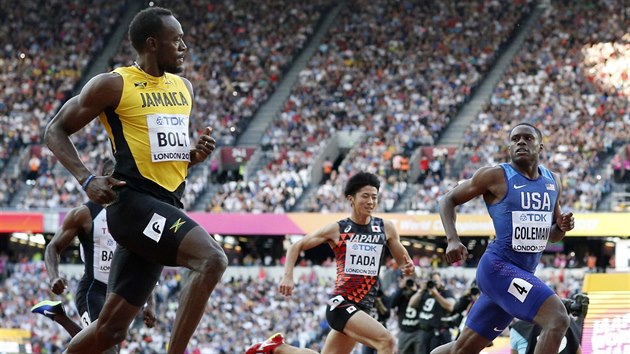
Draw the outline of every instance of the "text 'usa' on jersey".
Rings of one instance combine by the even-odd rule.
[[[539,166],[539,177],[534,180],[529,179],[522,175],[509,164],[501,164],[507,184],[506,194],[502,200],[498,203],[488,206],[488,210],[493,222],[496,233],[496,240],[488,246],[488,250],[526,270],[533,271],[538,263],[542,254],[546,247],[553,222],[555,204],[558,197],[558,187],[552,173],[543,166]]]
[[[371,308],[375,300],[379,273],[384,253],[384,248],[387,242],[383,219],[372,217],[370,223],[363,225],[357,224],[348,218],[338,221],[340,236],[339,242],[333,250],[335,254],[337,267],[337,277],[333,294],[341,295],[365,308]]]

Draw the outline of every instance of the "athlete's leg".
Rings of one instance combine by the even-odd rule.
[[[335,335],[331,340],[327,339],[326,343],[322,352],[323,354],[336,353],[349,353],[357,342],[367,345],[377,350],[378,354],[393,354],[395,350],[395,340],[391,333],[380,323],[363,311],[359,311],[349,319],[343,329],[343,334],[334,330],[339,335]],[[341,351],[348,348],[348,351]]]
[[[200,226],[196,226],[188,231],[179,245],[177,256],[177,265],[188,267],[191,271],[188,279],[181,292],[179,305],[169,345],[169,354],[184,353],[190,339],[202,317],[209,297],[222,276],[227,266],[227,257],[219,244]]]
[[[534,323],[541,327],[542,329],[535,348],[535,354],[553,353],[557,353],[563,337],[569,326],[570,320],[565,307],[557,295],[554,295],[547,298],[542,305],[534,318]]]
[[[67,354],[100,353],[115,346],[123,341],[126,337],[129,326],[144,304],[151,293],[161,273],[163,266],[146,261],[120,245],[117,246],[112,262],[108,287],[110,292],[107,297],[97,321],[93,322],[72,339],[66,352]]]
[[[69,334],[72,337],[76,336],[82,329],[82,327],[71,319],[64,313],[63,314],[56,316],[58,315],[55,316],[54,321],[61,325]]]
[[[465,326],[461,334],[456,341],[448,343],[438,347],[431,352],[431,354],[475,354],[479,353],[492,342],[492,341],[482,336],[467,326]]]
[[[110,293],[107,298],[105,305],[98,320],[92,323],[86,328],[79,332],[72,340],[68,348],[64,353],[68,354],[95,353],[117,353],[117,345],[123,341],[127,334],[128,327],[141,308],[129,304],[125,299],[114,293]]]
[[[322,350],[322,354],[347,354],[351,353],[357,342],[357,341],[344,334],[340,332],[335,330],[331,330],[327,336],[324,346]],[[346,326],[347,329],[347,323]]]
[[[51,319],[60,325],[69,333],[72,338],[83,328],[81,326],[70,319],[65,312],[63,305],[61,301],[54,301],[46,300],[40,302],[31,308],[31,312],[40,314]]]
[[[472,307],[468,315],[465,326],[460,336],[454,341],[438,347],[431,351],[431,354],[477,354],[489,344],[507,327],[514,317],[505,311],[484,293],[482,293]]]

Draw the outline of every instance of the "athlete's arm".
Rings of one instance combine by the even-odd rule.
[[[284,275],[279,287],[280,293],[287,296],[291,295],[294,286],[293,271],[298,258],[301,252],[326,243],[334,244],[339,239],[339,227],[337,223],[331,223],[307,235],[289,247],[287,251],[284,268]]]
[[[387,236],[387,244],[390,251],[392,255],[395,259],[401,270],[404,276],[409,276],[415,274],[415,268],[409,256],[407,251],[401,243],[399,234],[392,222],[388,220],[384,220],[385,232]]]
[[[559,178],[554,172],[554,177],[558,190],[558,197],[555,204],[554,209],[554,224],[553,224],[549,234],[549,241],[553,243],[558,242],[564,238],[566,232],[572,230],[574,227],[574,218],[572,212],[566,213],[561,213],[560,203],[560,199],[562,191],[562,186]]]
[[[108,73],[98,75],[91,79],[82,90],[80,94],[67,101],[47,126],[44,137],[46,144],[67,170],[82,184],[93,174],[82,162],[74,145],[70,138],[71,135],[80,130],[106,109],[117,107],[122,93],[122,79],[118,74]],[[104,176],[93,178],[87,186],[86,193],[90,199],[100,204],[106,204],[114,200],[115,194],[111,187],[115,185],[124,185],[124,183],[113,178]]]
[[[501,167],[483,167],[476,171],[472,178],[464,181],[458,185],[444,196],[439,202],[440,208],[439,212],[446,235],[448,245],[445,256],[445,260],[449,263],[453,263],[461,260],[465,260],[468,254],[466,247],[462,244],[456,229],[456,215],[455,210],[456,206],[463,204],[480,195],[488,196],[487,201],[496,199],[497,191],[491,190],[491,186],[501,181],[503,174]]]
[[[47,272],[50,282],[51,291],[59,296],[67,288],[67,280],[59,276],[58,270],[61,252],[70,245],[70,244],[80,232],[88,232],[91,227],[92,219],[88,208],[84,204],[83,206],[73,209],[67,214],[60,229],[55,234],[48,245],[46,246],[44,258]]]

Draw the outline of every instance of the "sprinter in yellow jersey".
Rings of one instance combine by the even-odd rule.
[[[207,159],[215,148],[215,141],[210,135],[212,130],[208,127],[193,146],[189,138],[189,122],[193,101],[191,82],[173,73],[181,72],[186,50],[181,26],[170,10],[152,6],[139,12],[129,26],[129,38],[139,57],[132,66],[119,68],[110,73],[97,75],[88,82],[79,95],[70,99],[48,125],[45,136],[48,147],[81,184],[91,200],[107,206],[108,229],[118,244],[112,260],[108,288],[109,294],[98,320],[74,337],[65,353],[101,353],[126,339],[127,328],[145,303],[160,275],[164,265],[190,268],[190,276],[183,289],[167,353],[183,353],[204,312],[209,297],[227,266],[227,259],[221,247],[198,225],[182,211],[181,197],[184,190],[188,168]],[[115,173],[111,176],[94,176],[81,161],[69,136],[81,129],[97,116],[108,133],[116,160]]]

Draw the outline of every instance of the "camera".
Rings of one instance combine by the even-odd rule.
[[[584,294],[575,294],[572,299],[562,299],[562,303],[563,303],[568,313],[576,317],[586,317],[587,312],[589,303],[589,298]]]
[[[426,285],[427,289],[431,289],[435,287],[436,285],[436,283],[434,281],[430,280],[428,281],[427,281]]]
[[[415,284],[414,280],[412,279],[407,279],[406,282],[406,287],[408,288],[412,288]]]
[[[470,290],[470,294],[474,296],[479,294],[480,292],[479,288],[475,287],[471,287]]]

